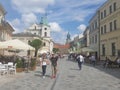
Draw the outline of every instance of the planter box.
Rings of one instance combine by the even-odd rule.
[[[23,68],[16,68],[16,72],[22,72],[23,70]]]
[[[32,71],[34,71],[36,68],[36,66],[34,66],[29,69]]]

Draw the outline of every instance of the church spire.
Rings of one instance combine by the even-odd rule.
[[[71,39],[69,31],[67,35],[66,43],[70,43]]]
[[[42,18],[41,16],[41,22],[39,23],[46,25],[48,25],[47,14],[46,12],[45,14]]]

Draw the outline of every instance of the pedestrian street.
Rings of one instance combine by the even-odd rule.
[[[38,68],[34,71],[29,71],[27,74],[26,72],[18,73],[15,75],[8,75],[0,76],[0,90],[120,90],[120,70],[119,68],[115,68],[111,69],[111,68],[106,69],[104,68],[100,65],[98,65],[94,67],[92,65],[88,64],[83,64],[81,70],[79,70],[77,62],[69,60],[68,61],[66,56],[65,58],[59,59],[58,64],[58,69],[57,76],[55,79],[51,79],[51,65],[47,66],[47,70],[45,78],[42,78],[42,74],[41,67],[39,66],[36,67]]]

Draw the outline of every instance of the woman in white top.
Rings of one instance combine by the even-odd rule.
[[[46,55],[44,53],[41,61],[42,71],[43,78],[45,78],[46,70],[47,66],[47,62]]]

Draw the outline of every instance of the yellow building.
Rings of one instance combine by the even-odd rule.
[[[115,60],[116,58],[116,57],[120,56],[120,0],[109,0],[101,6],[99,10],[100,12],[100,58],[101,60],[105,60],[105,57],[107,57],[112,60]]]
[[[90,48],[94,50],[95,51],[90,53],[95,55],[98,60],[99,58],[99,11],[97,11],[94,15],[89,22],[89,30],[90,28],[89,35],[90,43],[89,44],[89,48]]]

